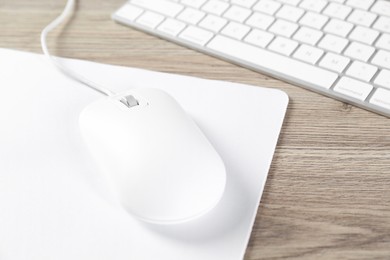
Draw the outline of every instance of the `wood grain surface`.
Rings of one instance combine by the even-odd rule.
[[[81,0],[77,5],[77,12],[67,25],[56,30],[50,35],[49,46],[56,55],[194,76],[205,78],[223,80],[281,89],[289,94],[290,104],[257,216],[245,259],[390,259],[390,120],[384,117],[228,63],[115,23],[110,18],[110,14],[122,4],[125,0]],[[39,38],[40,30],[61,12],[65,1],[43,0],[0,0],[0,47],[36,52],[41,52]]]

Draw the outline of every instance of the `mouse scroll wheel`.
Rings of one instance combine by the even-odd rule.
[[[135,106],[139,105],[138,99],[137,101],[134,97],[135,96],[130,95],[128,96],[122,97],[120,101],[128,107],[130,108]]]

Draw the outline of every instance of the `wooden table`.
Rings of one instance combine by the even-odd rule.
[[[289,84],[185,48],[115,23],[110,18],[110,14],[122,4],[125,0],[82,0],[77,5],[77,12],[67,25],[50,34],[49,46],[56,55],[194,76],[205,78],[223,80],[281,89],[289,94],[290,104],[265,189],[245,259],[276,259],[280,258],[305,259],[390,259],[390,120],[384,117]],[[36,52],[41,52],[39,38],[40,30],[61,12],[65,1],[0,0],[0,47]]]

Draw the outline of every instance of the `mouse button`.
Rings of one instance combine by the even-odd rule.
[[[125,92],[123,92],[113,97],[117,99],[120,99],[126,96],[131,95],[136,99],[138,100],[139,104],[139,105],[144,106],[152,105],[159,106],[163,106],[167,104],[175,102],[175,100],[171,95],[164,91],[160,89],[154,88],[139,88],[135,89],[132,89]]]
[[[149,95],[147,90],[146,92],[145,89],[133,89],[128,91],[120,93],[114,96],[108,97],[112,100],[116,101],[116,104],[126,108],[131,108],[144,107],[149,105],[154,96],[155,95]]]
[[[132,95],[126,95],[128,96],[124,96],[121,100],[120,98],[120,102],[121,102],[125,105],[130,108],[136,106],[138,106],[139,105],[139,101]]]
[[[113,98],[111,100],[112,104],[113,104],[118,108],[123,111],[137,111],[141,109],[149,106],[149,101],[148,103],[145,99],[133,96],[133,98],[127,98],[127,99],[123,97]]]

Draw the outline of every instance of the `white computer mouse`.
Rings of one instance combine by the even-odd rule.
[[[224,192],[226,180],[226,172],[222,159],[200,129],[175,100],[165,92],[157,89],[134,89],[114,97],[106,97],[87,106],[80,115],[80,124],[82,135],[89,149],[102,172],[111,179],[117,192],[118,198],[126,210],[138,218],[148,222],[163,224],[173,224],[187,221],[201,216],[216,206]],[[127,99],[131,104],[122,102]]]

